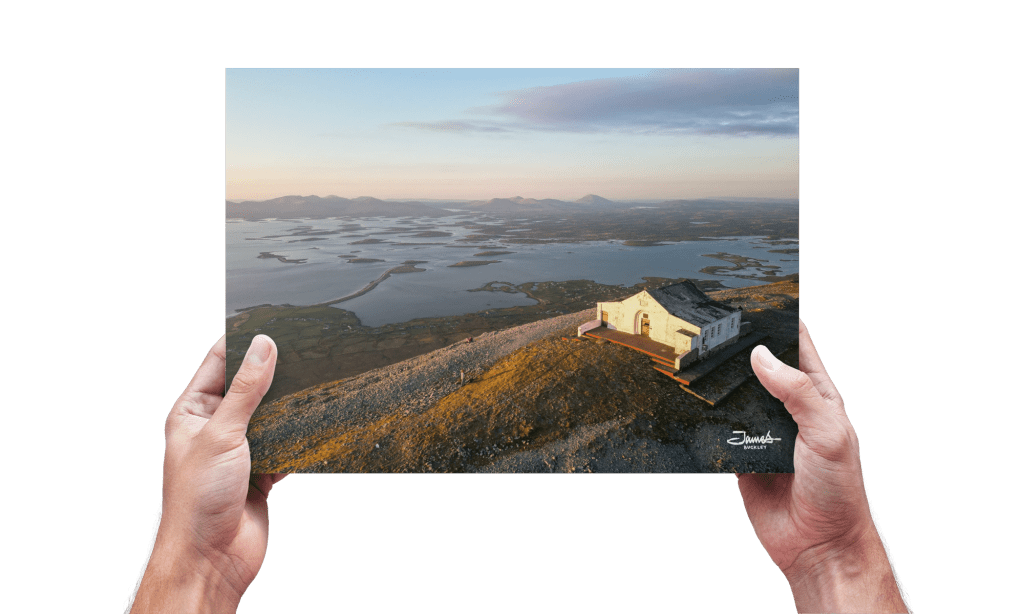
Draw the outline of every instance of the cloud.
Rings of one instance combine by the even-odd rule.
[[[405,127],[438,132],[450,132],[454,133],[463,132],[482,132],[489,133],[510,132],[510,128],[497,125],[482,123],[473,123],[462,121],[448,120],[450,121],[420,122],[397,122],[390,125],[394,126]]]
[[[798,133],[799,117],[798,94],[798,71],[794,69],[721,69],[717,70],[656,70],[640,77],[599,79],[501,92],[502,103],[470,109],[469,114],[489,118],[481,121],[404,122],[398,125],[414,128],[460,132],[555,131],[562,132],[652,134],[668,135],[689,134],[747,136],[793,136]]]

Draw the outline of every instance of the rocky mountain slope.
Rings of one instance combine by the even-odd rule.
[[[654,370],[646,356],[620,346],[575,338],[575,327],[593,317],[591,309],[488,334],[347,379],[302,390],[258,409],[249,429],[254,471],[313,472],[593,472],[718,472],[735,471],[792,472],[792,452],[797,430],[784,408],[751,377],[722,403],[712,407]],[[795,366],[799,285],[796,279],[763,286],[713,292],[712,297],[741,307],[756,330],[772,333],[764,343],[786,362]],[[736,431],[782,438],[756,450],[727,444]],[[743,353],[715,370],[725,378],[749,368],[749,354]]]

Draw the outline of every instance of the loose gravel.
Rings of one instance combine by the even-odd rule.
[[[343,380],[310,388],[279,399],[265,408],[258,409],[249,435],[255,462],[259,457],[260,444],[277,445],[300,438],[311,436],[325,428],[351,428],[365,425],[395,411],[404,414],[423,413],[437,401],[460,387],[463,374],[466,382],[485,371],[500,359],[531,343],[552,335],[575,336],[577,327],[593,317],[593,310],[586,310],[482,335],[429,353]],[[260,414],[266,414],[269,418],[261,420]]]

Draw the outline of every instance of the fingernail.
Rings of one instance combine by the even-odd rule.
[[[768,371],[775,371],[781,363],[765,346],[760,345],[755,348],[758,360]]]
[[[257,335],[252,341],[245,358],[246,361],[256,365],[262,365],[269,358],[271,351],[271,345],[268,338],[263,335]]]

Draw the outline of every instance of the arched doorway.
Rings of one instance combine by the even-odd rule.
[[[650,337],[650,321],[649,312],[639,311],[635,314],[634,321],[634,334],[646,337]]]

